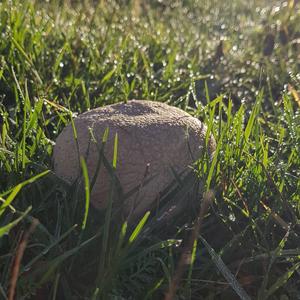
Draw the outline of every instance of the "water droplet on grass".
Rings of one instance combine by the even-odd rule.
[[[231,221],[235,221],[236,219],[235,215],[231,213],[229,216],[229,218]]]

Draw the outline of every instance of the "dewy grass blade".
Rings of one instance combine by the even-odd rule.
[[[198,241],[199,240],[195,239],[193,245],[193,247],[191,253],[191,258],[190,263],[188,269],[187,282],[186,287],[188,290],[189,298],[191,298],[191,292],[192,276],[194,264],[196,257],[197,247]]]
[[[106,73],[101,81],[101,84],[105,84],[113,75],[116,71],[115,67],[114,69],[110,70],[107,74]]]
[[[118,179],[115,172],[117,165],[118,134],[116,133],[114,141],[113,160],[112,167],[103,155],[104,164],[109,174],[111,180],[109,196],[105,216],[102,241],[102,246],[96,281],[97,289],[98,287],[102,294],[102,290],[104,294],[105,288],[104,289],[105,279],[103,278],[103,274],[107,268],[109,269],[113,268],[113,263],[108,260],[108,255],[109,255],[108,251],[110,246],[110,239],[109,234],[111,230],[112,211],[113,203],[117,194],[118,183]],[[103,136],[103,142],[107,143],[106,142],[108,137],[108,130],[106,130]],[[126,232],[127,224],[125,223],[122,229]]]
[[[81,163],[80,158],[80,149],[79,144],[77,131],[74,120],[72,112],[71,112],[69,100],[68,101],[69,115],[71,120],[71,124],[73,132],[74,140],[75,140],[76,150],[78,162],[78,167],[79,165],[78,172],[78,176],[80,176],[80,167]],[[77,88],[73,88],[75,89],[71,92],[74,93],[76,89]]]
[[[115,134],[114,144],[113,159],[113,168],[116,169],[117,165],[118,148],[118,133]]]
[[[117,256],[119,252],[120,254],[120,250],[124,241],[126,235],[127,229],[127,222],[124,222],[122,225],[119,236],[118,242],[117,243],[116,252]]]
[[[55,247],[63,240],[72,233],[77,226],[77,224],[74,224],[73,226],[64,233],[57,239],[52,241],[47,247],[43,249],[41,253],[37,255],[30,261],[26,264],[20,274],[21,274],[32,267],[36,262],[48,253],[51,249]],[[37,225],[40,226],[41,226],[41,224]]]
[[[275,261],[280,255],[288,239],[290,232],[290,227],[289,227],[284,236],[279,243],[276,249],[272,253],[270,257],[268,266],[260,288],[258,292],[258,300],[262,300],[267,299],[266,296],[267,290],[266,290],[269,280],[270,274],[271,276],[271,271],[272,267],[275,262]]]
[[[69,250],[65,252],[61,255],[57,257],[54,258],[49,264],[46,271],[38,283],[38,285],[42,285],[50,280],[51,276],[56,270],[64,261],[78,252],[81,248],[85,246],[85,243],[82,243],[76,247]]]
[[[300,262],[296,263],[291,267],[281,276],[280,276],[274,284],[265,292],[264,297],[263,299],[267,299],[271,297],[276,291],[284,285],[299,268],[300,266]]]
[[[97,300],[98,299],[98,295],[100,291],[101,290],[97,287],[94,292],[92,297],[91,300]]]
[[[46,271],[43,276],[37,284],[39,287],[43,284],[48,281],[51,276],[59,266],[62,263],[67,259],[75,254],[79,251],[97,238],[102,232],[103,231],[99,231],[97,234],[86,240],[79,245],[69,250],[68,250],[61,255],[60,256],[56,256],[49,264]]]
[[[155,299],[153,297],[154,292],[159,289],[163,282],[164,282],[164,278],[160,278],[160,279],[156,281],[158,282],[155,282],[154,286],[148,291],[145,297],[145,300],[151,299]]]
[[[216,254],[214,250],[207,242],[203,237],[199,236],[201,240],[204,244],[208,251],[212,259],[216,266],[234,290],[239,296],[242,300],[252,300],[236,279],[235,277],[224,263],[220,256]]]
[[[43,108],[44,100],[41,98],[39,98],[35,104],[33,109],[34,109],[32,116],[30,118],[29,122],[27,126],[26,132],[28,135],[29,130],[32,129],[36,129],[38,125],[38,120]],[[28,96],[29,106],[30,104],[29,98]],[[27,99],[27,96],[26,97]]]
[[[247,143],[252,132],[253,127],[256,121],[257,117],[258,114],[261,106],[261,102],[263,97],[263,91],[261,91],[257,97],[257,99],[248,121],[247,125],[246,125],[244,137],[245,137],[245,140]]]
[[[17,194],[18,194],[22,187],[22,184],[18,184],[18,185],[14,187],[14,188],[3,204],[0,207],[0,217],[3,214],[6,208],[7,207],[8,207],[15,198]]]
[[[70,47],[68,42],[65,42],[63,46],[59,51],[58,55],[53,66],[53,73],[56,74],[58,69],[59,69],[59,65],[61,62],[66,51],[66,50],[70,50]]]
[[[0,284],[0,292],[4,300],[5,299],[6,300],[7,298],[5,291],[1,283]]]
[[[150,214],[150,211],[148,211],[140,221],[129,238],[129,244],[133,243],[135,239],[136,239],[143,228]]]
[[[11,190],[9,195],[5,201],[0,207],[0,216],[2,215],[6,207],[8,207],[15,198],[21,189],[22,188],[26,185],[34,182],[38,179],[44,176],[50,172],[50,170],[47,170],[21,183],[16,186]],[[0,195],[0,196],[4,196],[2,195]]]
[[[91,107],[89,93],[86,87],[85,81],[81,81],[81,87],[83,94],[86,106],[86,109],[89,110],[90,110],[90,105]]]
[[[18,50],[24,57],[29,64],[33,67],[33,65],[32,61],[26,53],[20,44],[16,41],[14,37],[11,38],[11,39],[13,43]]]
[[[13,43],[17,49],[29,64],[31,66],[32,70],[31,70],[32,72],[36,77],[40,85],[41,84],[43,83],[40,76],[39,75],[32,61],[28,55],[26,53],[20,44],[12,37],[11,39]]]
[[[134,262],[136,260],[143,259],[141,258],[145,257],[153,252],[163,249],[165,249],[178,246],[181,242],[181,241],[173,239],[174,240],[168,240],[162,241],[152,245],[138,253],[133,257],[130,257],[125,259],[124,264],[130,264]]]
[[[32,208],[30,207],[32,206],[28,207],[26,211],[23,213],[22,213],[20,217],[8,224],[4,226],[0,227],[0,239],[3,235],[8,234],[8,232],[22,220],[31,210]]]
[[[52,296],[52,300],[56,300],[57,298],[58,289],[60,277],[61,276],[60,273],[58,273],[55,278],[54,283]]]
[[[26,169],[25,168],[26,162],[26,134],[27,116],[27,109],[28,91],[26,87],[26,95],[24,99],[24,104],[23,111],[24,109],[23,116],[23,129],[22,146],[22,170]]]
[[[210,188],[211,182],[213,178],[214,171],[218,161],[218,156],[221,149],[224,132],[223,130],[223,133],[217,144],[216,150],[215,150],[212,162],[211,161],[210,167],[206,181],[206,187],[208,191]]]
[[[105,265],[107,262],[107,254],[109,246],[109,234],[111,226],[112,211],[113,201],[115,196],[116,180],[114,174],[112,174],[111,177],[111,182],[109,196],[105,216],[105,220],[103,232],[101,253],[96,282],[97,286],[100,290],[102,290],[103,280],[103,273],[105,269]]]
[[[91,180],[90,187],[90,191],[92,191],[97,179],[101,169],[104,157],[104,152],[108,136],[108,132],[109,132],[108,128],[105,129],[102,139],[102,143],[100,147],[94,135],[93,130],[94,129],[90,128],[90,134],[93,144],[94,142],[96,146],[98,151],[98,157],[96,166],[95,171]]]
[[[80,161],[81,159],[81,165],[84,179],[85,195],[85,208],[84,217],[82,223],[82,227],[83,231],[85,229],[88,216],[90,201],[90,188],[88,172],[87,168],[86,163],[83,157],[81,155]]]
[[[23,187],[34,182],[38,179],[46,175],[51,171],[49,170],[45,170],[47,171],[41,172],[41,173],[30,178],[26,180],[19,184],[23,185],[21,186]],[[2,197],[7,195],[12,192],[14,188],[11,189],[1,194],[0,193],[0,197]]]

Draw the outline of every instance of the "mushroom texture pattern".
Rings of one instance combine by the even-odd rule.
[[[187,172],[189,167],[201,154],[205,148],[205,141],[206,127],[197,119],[180,109],[160,102],[141,100],[132,100],[125,103],[120,103],[98,108],[85,112],[74,119],[77,136],[77,144],[74,138],[74,131],[70,123],[57,138],[53,156],[55,173],[60,177],[70,183],[74,182],[80,173],[79,155],[83,156],[86,160],[90,180],[95,177],[95,183],[91,192],[91,204],[99,209],[104,209],[107,203],[111,186],[111,171],[102,164],[97,174],[97,167],[100,157],[101,144],[104,133],[108,128],[108,138],[104,148],[104,155],[106,162],[113,163],[114,143],[116,133],[118,138],[117,163],[115,173],[121,187],[122,195],[128,194],[132,191],[137,191],[125,200],[123,213],[135,217],[139,217],[156,204],[160,197],[160,193],[174,180],[174,170],[178,175]],[[215,144],[212,137],[207,149],[211,154],[214,150]]]

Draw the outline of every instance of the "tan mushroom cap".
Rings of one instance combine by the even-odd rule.
[[[109,127],[109,135],[105,150],[105,156],[111,164],[113,160],[114,138],[118,133],[118,149],[116,173],[124,194],[128,193],[138,186],[141,186],[138,196],[136,194],[126,199],[125,214],[133,209],[133,216],[142,216],[155,202],[159,200],[160,192],[170,184],[174,179],[171,167],[178,173],[187,170],[188,166],[196,160],[204,149],[206,128],[200,121],[182,110],[163,103],[143,100],[132,100],[125,103],[119,103],[91,110],[80,115],[74,120],[78,138],[79,151],[86,159],[90,180],[94,176],[99,158],[99,151],[96,145],[91,139],[91,130],[100,147],[105,129]],[[70,123],[58,137],[54,149],[54,171],[58,176],[71,183],[77,178],[80,169],[73,130]],[[111,177],[106,168],[102,165],[91,194],[91,203],[97,208],[101,209],[105,208],[109,196]],[[209,151],[214,151],[214,142],[212,138]],[[153,176],[149,183],[144,184],[146,180]]]

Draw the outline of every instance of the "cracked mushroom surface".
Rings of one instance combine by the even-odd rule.
[[[140,100],[132,100],[125,103],[119,103],[98,108],[85,112],[74,119],[78,140],[79,152],[86,160],[90,182],[96,173],[97,166],[99,159],[99,150],[105,130],[109,130],[108,139],[104,148],[104,155],[108,162],[112,164],[113,156],[115,135],[118,134],[117,164],[115,172],[124,194],[138,188],[138,192],[128,198],[124,206],[124,213],[129,215],[129,211],[135,217],[140,217],[159,200],[160,194],[174,179],[173,168],[178,174],[188,170],[189,166],[200,156],[202,151],[204,151],[206,128],[198,119],[193,117],[181,109],[159,102]],[[80,173],[80,167],[75,139],[72,125],[68,124],[57,138],[53,154],[54,172],[61,178],[70,183],[74,182]],[[91,193],[91,204],[99,209],[105,209],[108,200],[111,183],[111,176],[108,170],[102,164]],[[211,154],[215,150],[215,144],[211,137],[208,150]]]

